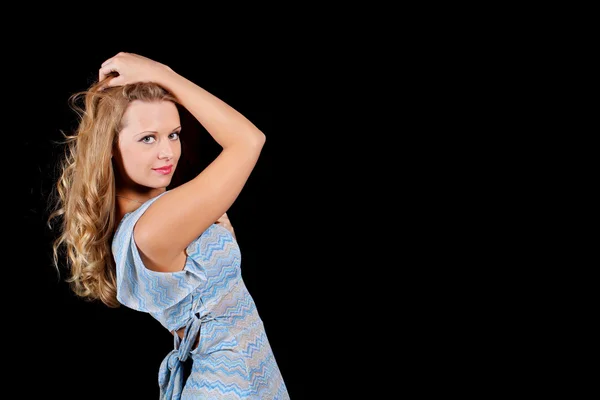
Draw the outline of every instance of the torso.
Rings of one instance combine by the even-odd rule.
[[[122,220],[126,214],[135,211],[137,207],[133,209],[124,209],[120,207],[118,203],[117,203],[115,211],[115,223],[113,231],[113,236]],[[182,269],[184,268],[187,261],[187,255],[184,250],[181,255],[177,257],[176,261],[177,265],[182,265]],[[183,340],[185,329],[186,328],[182,328],[177,331],[171,332],[174,336],[176,334]],[[228,226],[223,223],[224,226],[233,233],[232,227]],[[198,344],[199,337],[193,347],[196,348]],[[149,262],[149,260],[144,260],[143,254],[142,256],[144,263]],[[220,223],[220,220],[215,223]]]
[[[113,231],[113,237],[115,233],[117,228],[124,217],[126,213],[130,212],[131,211],[116,211],[115,223]],[[171,332],[173,335],[178,334],[181,340],[182,339],[183,340],[184,333],[186,328],[182,328],[175,332]],[[184,267],[187,260],[187,255],[184,251],[181,256],[182,257],[178,257],[178,262],[180,262],[180,258],[183,257],[183,263]],[[197,345],[197,342],[194,347],[194,349]]]

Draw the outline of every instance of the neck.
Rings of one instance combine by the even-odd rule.
[[[116,195],[116,197],[131,201],[141,204],[143,204],[146,200],[141,201],[134,198],[130,198],[125,196],[120,195]]]
[[[132,200],[143,203],[146,201],[151,199],[166,191],[166,188],[143,188],[146,190],[136,190],[133,188],[122,188],[116,190],[115,196],[122,201],[131,202]]]
[[[115,196],[115,209],[118,215],[122,216],[130,212],[134,211],[147,201],[165,192],[167,188],[156,188],[143,192],[138,192],[130,190],[118,190]]]

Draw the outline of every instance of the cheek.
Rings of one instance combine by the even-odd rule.
[[[173,159],[176,161],[180,158],[182,153],[182,149],[181,142],[178,142],[178,144],[172,147],[173,155]]]
[[[145,168],[148,164],[148,158],[145,154],[138,151],[133,151],[129,152],[123,152],[123,164],[127,170],[132,171],[139,170]]]

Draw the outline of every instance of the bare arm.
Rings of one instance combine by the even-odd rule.
[[[126,53],[120,53],[103,64],[104,74],[116,70],[120,75],[110,81],[109,86],[144,80],[157,82],[172,92],[186,109],[197,119],[223,148],[219,156],[196,177],[163,195],[150,206],[140,218],[136,225],[134,233],[136,243],[142,254],[148,268],[164,272],[181,270],[183,266],[184,252],[187,246],[213,223],[223,216],[237,198],[255,166],[265,141],[265,135],[246,118],[227,104],[210,93],[178,74],[168,67],[143,57]]]

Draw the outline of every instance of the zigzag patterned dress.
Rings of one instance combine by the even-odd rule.
[[[174,335],[174,349],[165,357],[160,366],[158,380],[161,400],[172,399],[243,399],[278,400],[289,399],[289,395],[266,335],[265,329],[254,302],[241,277],[241,257],[240,250],[233,236],[226,228],[213,224],[186,248],[188,256],[183,270],[171,273],[156,272],[145,268],[133,238],[133,228],[143,213],[164,192],[145,203],[135,211],[125,214],[116,231],[112,243],[112,251],[116,262],[117,282],[117,298],[120,303],[132,309],[148,313],[170,331],[186,328],[183,340]],[[189,358],[193,360],[189,377],[184,382],[184,368],[182,363]],[[192,347],[199,335],[199,342],[197,348]]]

